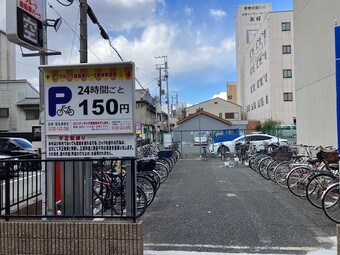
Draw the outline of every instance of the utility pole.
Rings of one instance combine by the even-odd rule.
[[[164,68],[161,68],[165,70],[164,80],[166,81],[166,87],[167,91],[166,98],[167,98],[166,102],[167,106],[168,121],[168,129],[169,133],[171,133],[170,130],[171,126],[170,125],[170,106],[169,93],[168,76],[168,67],[167,56],[157,56],[154,58],[163,58],[164,60]]]
[[[158,124],[161,124],[162,112],[162,82],[161,71],[162,67],[158,65],[156,65],[156,70],[158,67],[159,71],[158,85],[159,87],[159,104],[160,105],[156,106],[156,120],[157,130],[156,137],[156,141],[160,143],[161,141],[160,129],[158,129]],[[159,113],[158,111],[159,109]],[[158,119],[159,117],[159,121]]]
[[[88,62],[87,47],[87,22],[87,8],[88,10],[87,0],[79,0],[80,16],[80,59],[80,63],[86,63]]]

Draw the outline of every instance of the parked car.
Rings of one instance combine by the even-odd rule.
[[[217,155],[228,153],[235,153],[235,146],[249,142],[254,146],[255,146],[257,151],[258,150],[264,149],[264,141],[268,144],[273,144],[286,145],[287,143],[287,139],[282,139],[271,135],[265,134],[249,134],[247,135],[243,135],[231,141],[228,141],[217,144],[211,144],[209,148],[210,152],[213,154],[219,154]]]
[[[17,169],[22,170],[36,170],[40,168],[40,162],[36,161],[36,160],[40,158],[39,154],[38,154],[37,150],[34,149],[32,143],[27,140],[28,139],[13,137],[0,137],[0,154],[3,155],[8,156],[14,159],[15,157],[18,161],[17,165],[18,163]],[[30,162],[27,159],[35,159]]]
[[[208,141],[208,137],[206,132],[204,131],[196,131],[194,134],[194,139],[193,137],[194,145],[207,145]]]
[[[14,158],[10,156],[6,155],[1,155],[0,153],[0,179],[2,179],[5,177],[6,169],[4,168],[8,167],[9,169],[10,178],[11,177],[16,176],[16,172],[18,171],[18,167],[17,158]],[[12,162],[13,159],[13,164]]]

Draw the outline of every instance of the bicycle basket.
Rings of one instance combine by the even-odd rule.
[[[156,160],[138,160],[137,163],[137,171],[151,171],[155,169],[156,164]]]
[[[171,157],[173,153],[173,151],[171,148],[170,150],[168,149],[166,150],[160,150],[158,153],[158,157],[161,158],[167,157]]]
[[[320,160],[324,160],[328,163],[338,163],[339,161],[339,156],[337,150],[320,150],[317,154],[317,158]]]
[[[272,158],[277,161],[287,161],[291,160],[292,156],[293,153],[288,151],[273,151],[275,152],[271,153]]]

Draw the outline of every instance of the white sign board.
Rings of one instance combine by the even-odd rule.
[[[41,66],[40,68],[44,73],[45,87],[44,91],[45,113],[46,154],[47,158],[62,157],[101,157],[105,156],[130,157],[135,157],[135,126],[134,119],[135,99],[134,95],[135,91],[134,64],[130,62],[94,65],[86,64],[67,66]]]

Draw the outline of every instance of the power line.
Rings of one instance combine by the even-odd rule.
[[[74,34],[75,35],[80,39],[80,35],[77,33],[76,32],[66,20],[60,15],[58,11],[55,10],[53,6],[49,3],[48,2],[49,7],[57,14],[58,14],[63,21],[70,29]],[[95,57],[101,62],[102,62],[102,61],[89,46],[88,48]]]

